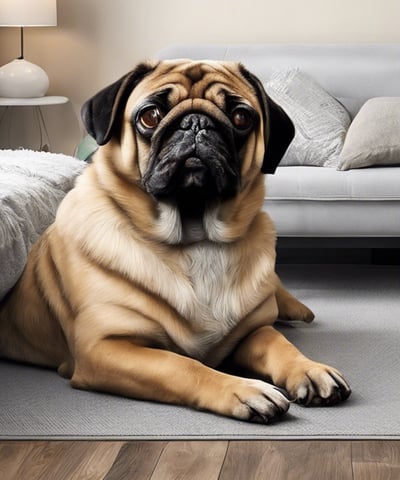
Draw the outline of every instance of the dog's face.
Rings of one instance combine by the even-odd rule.
[[[262,173],[273,173],[294,135],[293,125],[286,115],[266,94],[259,81],[240,64],[224,62],[199,62],[179,60],[161,62],[155,65],[140,64],[135,70],[100,92],[83,106],[82,115],[87,130],[96,140],[99,145],[117,144],[122,152],[121,167],[125,168],[124,173],[139,182],[143,190],[158,202],[163,202],[176,206],[182,218],[202,218],[207,210],[238,195],[241,190]]]

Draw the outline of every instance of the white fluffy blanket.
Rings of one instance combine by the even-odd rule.
[[[58,206],[65,195],[73,186],[76,178],[85,167],[86,163],[67,155],[25,150],[0,150],[0,300],[15,283],[21,274],[26,262],[29,249],[36,240],[53,221]]]

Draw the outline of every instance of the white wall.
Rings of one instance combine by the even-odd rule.
[[[400,0],[180,0],[58,0],[58,28],[27,28],[25,55],[28,60],[38,63],[48,72],[51,83],[49,94],[67,95],[72,102],[64,107],[47,107],[45,113],[49,119],[50,134],[54,138],[53,149],[71,154],[83,131],[78,126],[79,110],[85,99],[126,72],[140,60],[151,57],[165,45],[178,42],[232,43],[249,42],[320,42],[324,43],[371,42],[400,43]],[[0,28],[0,64],[5,63],[18,55],[19,42],[18,29]]]

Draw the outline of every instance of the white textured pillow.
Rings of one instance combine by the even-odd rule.
[[[303,73],[297,68],[290,69],[276,72],[265,86],[267,92],[286,112],[292,120],[295,126],[296,132],[294,139],[279,165],[307,165],[331,167],[338,167],[338,157],[342,149],[346,133],[351,121],[350,116],[345,108],[333,97],[307,75]]]
[[[347,134],[343,148],[339,158],[338,170],[345,170],[376,165],[389,165],[400,164],[400,97],[377,97],[369,100],[363,105],[351,124]]]

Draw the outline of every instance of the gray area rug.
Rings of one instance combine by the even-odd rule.
[[[334,365],[344,372],[354,392],[348,401],[338,406],[327,408],[308,408],[292,405],[287,415],[279,422],[269,425],[250,424],[186,408],[132,400],[109,395],[75,390],[53,371],[0,361],[0,439],[7,439],[166,439],[350,439],[400,439],[400,267],[362,266],[299,266],[281,266],[278,270],[287,287],[315,311],[317,319],[310,327],[282,327],[282,331],[305,353],[316,360]]]

